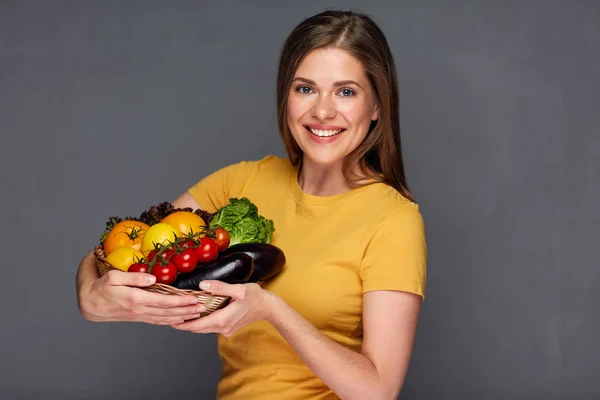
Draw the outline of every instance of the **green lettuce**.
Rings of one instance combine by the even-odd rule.
[[[259,215],[257,207],[248,198],[244,197],[240,199],[234,198],[229,199],[230,203],[217,211],[208,226],[213,229],[219,226],[227,230],[230,236],[230,246],[239,243],[270,243],[275,230],[273,221]]]

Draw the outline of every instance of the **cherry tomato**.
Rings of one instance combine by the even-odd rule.
[[[212,239],[208,237],[203,237],[198,247],[195,249],[198,256],[199,263],[207,263],[213,261],[217,256],[219,251],[216,242]]]
[[[163,264],[157,263],[153,265],[151,273],[156,277],[156,283],[161,283],[169,285],[175,281],[177,277],[177,268],[170,262]]]
[[[149,263],[155,260],[158,252],[155,250],[153,250],[149,252],[147,258]]]
[[[197,245],[192,239],[188,239],[178,244],[179,248],[183,249],[190,248],[194,249]]]
[[[165,261],[169,261],[173,254],[174,254],[174,250],[171,247],[164,249],[161,254],[161,258]],[[148,256],[148,260],[151,261],[155,259],[158,253],[158,251],[157,250],[153,250],[149,252]]]
[[[171,262],[174,264],[178,271],[183,273],[190,272],[195,269],[198,263],[198,256],[194,248],[188,248],[179,253],[175,253],[171,258]]]
[[[128,272],[140,272],[147,273],[148,271],[148,264],[144,263],[133,263],[135,264],[131,264],[128,269]]]
[[[224,250],[229,246],[230,241],[230,237],[229,233],[225,229],[221,227],[217,227],[215,230],[215,239],[214,239],[218,247],[219,252],[223,251]]]

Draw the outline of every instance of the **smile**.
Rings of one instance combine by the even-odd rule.
[[[330,137],[335,136],[345,131],[345,129],[328,130],[318,129],[314,129],[307,126],[305,126],[306,131],[307,130],[312,134],[319,137]]]

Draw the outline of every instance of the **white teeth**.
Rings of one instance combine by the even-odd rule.
[[[322,130],[310,128],[308,129],[314,134],[320,137],[327,137],[335,135],[341,132],[343,130]]]

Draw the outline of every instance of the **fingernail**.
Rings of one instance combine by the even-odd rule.
[[[154,275],[150,274],[148,274],[144,279],[148,284],[152,284],[155,283],[156,277]]]
[[[204,290],[210,290],[211,286],[210,282],[201,282],[200,284],[200,288]]]
[[[204,306],[198,306],[196,310],[199,313],[201,313],[207,310],[206,309]]]

